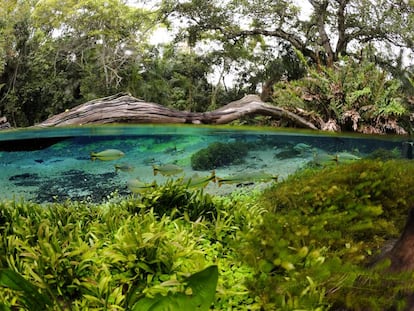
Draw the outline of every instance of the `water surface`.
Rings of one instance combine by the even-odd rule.
[[[407,137],[391,136],[367,136],[345,135],[303,131],[262,128],[154,125],[105,125],[105,126],[7,130],[0,132],[0,199],[11,199],[22,198],[42,203],[47,202],[62,201],[67,199],[99,202],[116,193],[120,195],[130,195],[132,191],[126,186],[129,180],[138,178],[141,182],[162,184],[170,178],[176,179],[194,176],[209,176],[211,170],[197,171],[192,168],[191,161],[192,155],[215,142],[227,144],[238,143],[247,145],[249,150],[247,155],[235,163],[213,168],[218,177],[246,174],[246,176],[260,172],[279,176],[279,180],[308,165],[331,165],[337,159],[368,157],[379,150],[398,155],[402,153],[403,143],[407,141]],[[242,187],[247,190],[267,186],[271,181],[267,183],[245,181],[238,183],[219,185],[210,181],[205,191],[215,194],[225,194]],[[90,153],[107,149],[117,149],[125,153],[124,157],[111,161],[91,161]],[[183,168],[183,172],[174,176],[153,175],[153,165],[173,164]],[[133,168],[133,170],[115,171],[116,164]]]

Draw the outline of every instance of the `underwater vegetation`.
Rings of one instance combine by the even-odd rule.
[[[199,150],[191,156],[191,165],[194,170],[212,170],[224,166],[243,163],[243,158],[247,155],[249,148],[248,144],[244,142],[232,142],[230,143],[214,142],[207,147]]]
[[[5,310],[88,310],[225,310],[248,306],[257,310],[254,297],[250,296],[243,282],[252,275],[250,268],[238,260],[232,245],[238,231],[252,229],[261,210],[255,207],[253,196],[240,194],[233,198],[213,198],[198,192],[192,197],[179,185],[170,182],[168,186],[156,189],[152,195],[122,199],[115,197],[106,203],[94,204],[79,202],[70,202],[42,205],[21,201],[0,202],[0,270],[0,309]],[[163,214],[156,204],[167,204],[172,209]],[[216,216],[210,220],[204,217],[214,207]],[[190,213],[197,203],[198,218]],[[208,209],[204,213],[203,206]]]
[[[344,164],[302,170],[260,192],[240,189],[227,196],[215,196],[203,193],[203,188],[191,189],[181,178],[176,181],[169,179],[162,185],[154,184],[137,196],[122,197],[114,195],[110,200],[98,204],[70,201],[43,205],[22,201],[0,202],[0,298],[6,310],[23,309],[27,301],[24,290],[7,282],[14,277],[22,284],[28,281],[27,290],[34,290],[45,299],[50,310],[84,310],[88,309],[133,310],[134,306],[149,310],[157,304],[174,311],[174,305],[191,304],[187,296],[199,289],[209,291],[197,303],[207,310],[381,310],[393,307],[402,311],[406,294],[414,291],[411,273],[391,273],[389,260],[373,266],[388,240],[399,237],[404,227],[408,211],[414,204],[414,162],[407,160],[383,161],[363,159]]]
[[[255,270],[256,276],[249,284],[250,290],[260,297],[264,310],[318,309],[323,310],[382,310],[398,306],[402,309],[404,293],[414,292],[414,283],[409,281],[411,273],[403,275],[384,272],[390,264],[386,262],[373,269],[367,269],[368,264],[374,262],[387,240],[398,237],[402,231],[408,210],[414,205],[414,162],[405,160],[380,161],[361,160],[351,163],[327,167],[320,169],[307,169],[294,175],[279,183],[274,184],[263,192],[260,202],[268,211],[263,218],[263,223],[247,236],[248,243],[244,246],[243,257]]]
[[[140,199],[142,203],[138,206],[133,206],[128,209],[132,213],[144,210],[151,210],[160,217],[167,215],[173,219],[184,216],[191,221],[195,221],[201,217],[210,220],[216,219],[217,213],[216,205],[213,201],[212,196],[208,194],[204,194],[202,188],[194,191],[189,188],[187,184],[183,184],[178,181],[168,180],[166,182],[153,188],[153,191],[149,191],[141,192],[141,196]]]

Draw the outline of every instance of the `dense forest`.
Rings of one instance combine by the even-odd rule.
[[[0,1],[0,116],[5,116],[13,126],[28,126],[87,101],[125,91],[135,97],[179,110],[203,112],[215,109],[246,94],[258,93],[263,100],[306,117],[320,128],[338,131],[342,130],[369,133],[410,133],[414,98],[412,56],[414,44],[414,2],[385,0],[371,1],[360,0],[242,1],[165,0],[161,1],[87,0],[35,0],[21,1]],[[258,122],[280,126],[290,126],[284,121],[262,117]],[[172,39],[161,43],[157,35],[160,29],[168,30]]]

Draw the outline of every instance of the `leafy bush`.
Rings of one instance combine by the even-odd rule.
[[[207,148],[203,148],[191,156],[191,165],[194,170],[211,170],[220,167],[233,164],[238,164],[243,162],[243,158],[247,155],[248,151],[248,144],[241,142],[226,143],[216,142],[211,144]]]
[[[380,69],[374,64],[367,61],[356,61],[351,58],[343,58],[331,68],[321,66],[316,68],[308,66],[307,70],[308,75],[301,79],[287,83],[279,82],[275,84],[273,97],[276,104],[286,107],[305,109],[326,122],[332,119],[338,129],[352,131],[372,133],[384,133],[388,132],[399,133],[404,133],[403,129],[397,125],[397,119],[407,113],[407,107],[401,96],[401,83],[395,79],[390,79],[386,72]]]
[[[262,223],[248,235],[249,244],[243,248],[244,258],[256,270],[256,276],[248,287],[261,298],[261,303],[265,310],[326,309],[340,305],[361,309],[385,307],[393,305],[400,295],[401,283],[396,282],[395,275],[384,274],[381,269],[368,271],[363,268],[379,251],[384,244],[385,240],[399,235],[405,222],[406,213],[414,201],[414,162],[398,160],[385,162],[364,160],[350,164],[316,170],[307,170],[290,177],[284,181],[275,185],[264,192],[261,202],[270,211],[264,215]],[[356,286],[355,282],[362,278],[369,281]],[[392,278],[394,286],[383,287]]]

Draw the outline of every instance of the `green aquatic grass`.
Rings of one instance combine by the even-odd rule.
[[[239,190],[227,196],[214,196],[206,194],[201,190],[193,191],[178,182],[170,181],[141,196],[119,197],[115,194],[106,203],[66,202],[41,205],[25,201],[4,201],[0,203],[0,270],[28,281],[26,289],[36,291],[51,310],[129,310],[135,306],[193,305],[193,300],[207,308],[203,300],[186,299],[199,288],[204,288],[211,294],[201,294],[211,310],[333,310],[344,307],[362,310],[398,305],[404,291],[412,289],[411,275],[385,275],[386,262],[375,269],[367,269],[366,265],[376,256],[386,240],[398,237],[404,225],[407,211],[414,201],[414,162],[401,160],[384,161],[363,160],[352,163],[315,169],[305,169],[270,187],[262,192]],[[26,310],[28,301],[24,290],[12,286],[0,276],[0,299],[5,310]],[[210,306],[213,281],[200,277],[199,286],[188,281],[209,267],[217,267],[217,280],[213,302]]]
[[[212,198],[201,193],[191,194],[196,201],[185,205],[183,209],[177,207],[187,199],[192,200],[180,185],[171,183],[156,190],[146,197],[114,198],[106,203],[94,204],[83,202],[68,202],[40,205],[22,201],[9,201],[0,203],[0,267],[17,273],[38,289],[39,294],[48,297],[53,303],[52,310],[128,310],[139,299],[171,295],[179,297],[186,293],[185,284],[188,276],[213,265],[217,265],[219,277],[213,309],[233,308],[254,306],[254,301],[244,285],[244,280],[252,276],[251,269],[236,258],[233,242],[238,232],[253,224],[246,222],[246,217],[254,219],[254,213],[260,213],[259,209],[248,210],[248,206],[255,204],[249,199],[237,207],[232,204],[233,200],[229,198]],[[0,291],[0,300],[8,308],[24,309],[25,297],[4,286]],[[160,202],[166,202],[175,194],[178,200],[171,200],[170,210],[160,213],[156,205]],[[196,202],[201,202],[198,210],[200,216],[191,220],[189,216]],[[215,208],[215,213],[207,217],[203,215],[202,206],[208,209]],[[208,204],[203,206],[205,199]]]

